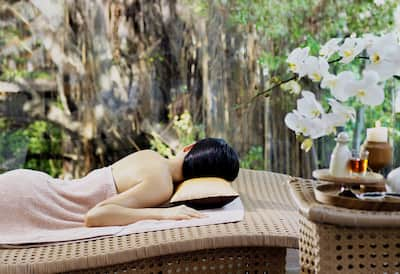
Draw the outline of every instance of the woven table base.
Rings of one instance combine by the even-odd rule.
[[[386,228],[382,229],[372,228],[340,227],[332,225],[314,223],[302,217],[300,221],[300,255],[301,269],[302,273],[344,273],[348,274],[355,273],[400,273],[400,230],[395,228]]]
[[[299,220],[300,228],[300,239],[299,244],[301,269],[301,273],[315,273],[328,274],[341,273],[345,274],[360,273],[400,273],[400,211],[379,211],[361,210],[342,208],[318,203],[315,198],[313,187],[319,182],[300,179],[293,179],[288,183],[294,200],[298,204],[301,215]]]
[[[174,273],[240,273],[267,273],[271,274],[278,273],[285,273],[285,263],[286,249],[273,247],[247,247],[245,248],[226,248],[206,250],[202,250],[194,252],[177,254],[159,257],[149,258],[129,263],[121,264],[103,268],[91,269],[67,273],[94,273],[98,274],[113,273],[117,274],[122,273],[141,273],[145,274]]]

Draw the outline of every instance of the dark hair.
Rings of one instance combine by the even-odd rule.
[[[199,177],[219,177],[232,182],[237,177],[239,170],[239,161],[238,156],[234,149],[226,143],[223,139],[213,138],[205,138],[195,143],[187,155],[185,156],[182,169],[184,180]]]

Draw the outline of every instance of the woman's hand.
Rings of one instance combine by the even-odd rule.
[[[91,227],[105,226],[126,225],[142,220],[185,220],[193,218],[202,218],[207,216],[189,207],[182,205],[169,208],[128,208],[113,204],[106,204],[104,205],[96,206],[90,210],[85,216],[85,222],[86,226]]]
[[[196,210],[191,208],[184,205],[179,205],[181,206],[177,206],[169,208],[163,208],[161,212],[161,219],[164,220],[185,220],[193,218],[201,218],[208,217],[204,214],[203,214]]]

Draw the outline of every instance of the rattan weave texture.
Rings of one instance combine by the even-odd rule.
[[[115,274],[126,273],[156,274],[161,273],[203,273],[208,274],[235,273],[239,274],[248,273],[267,273],[271,274],[284,273],[285,265],[285,261],[281,259],[284,258],[286,253],[284,248],[278,247],[237,247],[235,248],[223,248],[208,250],[203,250],[185,253],[169,255],[144,259],[128,263],[101,268],[72,272],[76,274],[80,273],[101,274],[111,273]]]
[[[233,183],[233,187],[239,192],[245,208],[245,218],[242,222],[176,229],[134,234],[125,236],[96,239],[19,248],[0,249],[0,273],[43,273],[66,272],[74,270],[90,269],[125,264],[140,260],[145,260],[160,256],[181,254],[187,252],[202,252],[208,253],[216,249],[222,252],[224,248],[237,247],[249,247],[253,248],[264,247],[264,252],[275,253],[277,247],[281,247],[281,252],[287,247],[298,247],[298,216],[297,211],[287,189],[286,183],[289,178],[288,176],[270,172],[246,170],[241,170],[238,179]],[[273,247],[267,250],[266,247]]]
[[[400,273],[400,227],[397,223],[399,214],[395,212],[379,212],[345,209],[319,204],[315,199],[312,187],[315,182],[308,180],[295,179],[290,182],[291,190],[301,211],[300,222],[300,241],[299,245],[301,269],[302,273]],[[349,225],[350,216],[354,216],[354,224]],[[388,218],[392,218],[393,223],[389,225]],[[340,214],[345,212],[344,217]]]

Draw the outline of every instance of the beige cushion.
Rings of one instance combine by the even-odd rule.
[[[232,188],[231,183],[223,179],[214,177],[206,177],[202,178],[195,178],[187,180],[181,183],[172,197],[170,201],[171,204],[184,204],[191,207],[198,209],[214,208],[221,207],[234,200],[234,199],[240,195]]]

